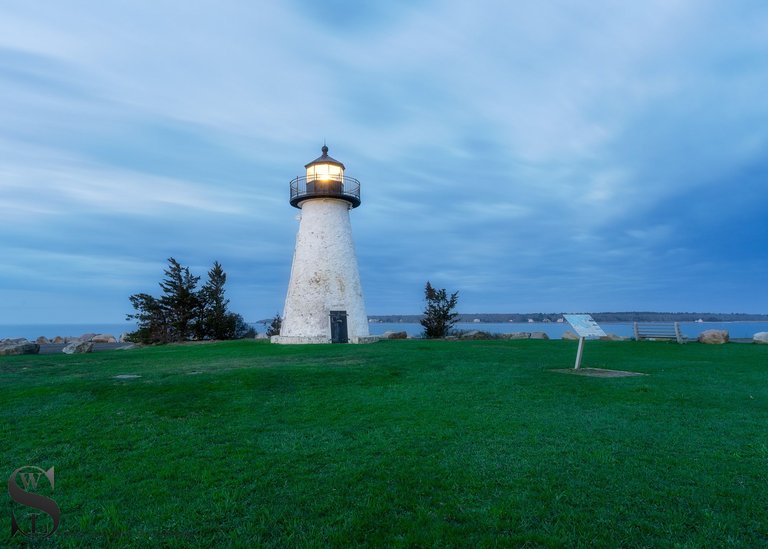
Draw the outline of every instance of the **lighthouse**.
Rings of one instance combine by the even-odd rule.
[[[362,289],[353,242],[349,211],[360,206],[360,181],[346,175],[344,164],[328,155],[328,147],[323,145],[321,156],[305,165],[305,175],[297,177],[290,182],[290,204],[301,211],[288,289],[286,297],[280,335],[272,337],[272,342],[284,344],[319,343],[361,343],[370,341]]]

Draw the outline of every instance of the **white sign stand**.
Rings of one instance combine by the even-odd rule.
[[[583,352],[585,337],[579,337],[579,341],[574,369],[579,369],[581,363]]]
[[[599,337],[607,335],[594,320],[590,315],[584,314],[572,314],[570,315],[563,315],[566,321],[572,326],[579,336],[579,341],[575,365],[573,369],[579,369],[580,367],[583,354],[584,342],[587,337]]]

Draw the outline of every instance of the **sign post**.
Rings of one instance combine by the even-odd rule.
[[[583,350],[585,338],[580,336],[578,346],[575,364],[574,369],[578,369],[580,366],[583,353]]]
[[[589,314],[571,314],[569,315],[563,315],[565,319],[575,330],[579,337],[579,341],[576,359],[574,368],[579,370],[583,354],[584,342],[587,337],[599,337],[607,335],[600,327]]]

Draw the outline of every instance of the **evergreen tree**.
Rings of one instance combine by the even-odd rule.
[[[169,265],[164,271],[166,277],[160,284],[163,294],[159,301],[166,314],[171,341],[184,341],[190,339],[193,335],[196,320],[199,316],[199,308],[200,302],[196,287],[200,277],[193,276],[190,272],[188,267],[183,267],[172,257],[168,259]]]
[[[230,339],[235,336],[235,330],[236,320],[232,318],[227,309],[229,302],[224,296],[225,292],[224,287],[227,276],[219,262],[215,261],[213,266],[208,273],[208,280],[202,288],[199,295],[201,310],[200,320],[198,324],[198,337],[202,339],[206,337],[219,340]]]
[[[128,297],[137,313],[126,315],[126,320],[135,320],[138,326],[137,331],[128,334],[127,340],[145,344],[159,342],[164,343],[170,341],[170,335],[165,311],[158,300],[149,294],[142,293],[132,295]]]
[[[426,307],[424,311],[424,317],[420,322],[425,329],[424,334],[427,338],[441,338],[445,337],[456,322],[458,314],[454,312],[458,299],[458,292],[455,292],[448,297],[446,290],[442,289],[437,290],[432,287],[428,280],[425,287],[425,293]]]
[[[171,257],[168,266],[164,271],[165,277],[160,284],[163,294],[159,299],[147,294],[136,294],[128,297],[136,312],[127,316],[127,320],[136,320],[139,329],[128,336],[130,340],[145,343],[163,343],[196,339],[231,339],[256,336],[256,331],[244,321],[242,316],[228,311],[229,300],[225,298],[224,286],[227,278],[220,263],[216,260],[208,275],[208,280],[199,292],[196,288],[200,278],[191,274],[188,267],[183,266]]]

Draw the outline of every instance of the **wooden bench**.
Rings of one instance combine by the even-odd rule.
[[[680,330],[679,322],[641,322],[643,323],[634,322],[634,332],[635,340],[639,341],[644,340],[674,340],[680,344],[684,344],[685,340]]]

